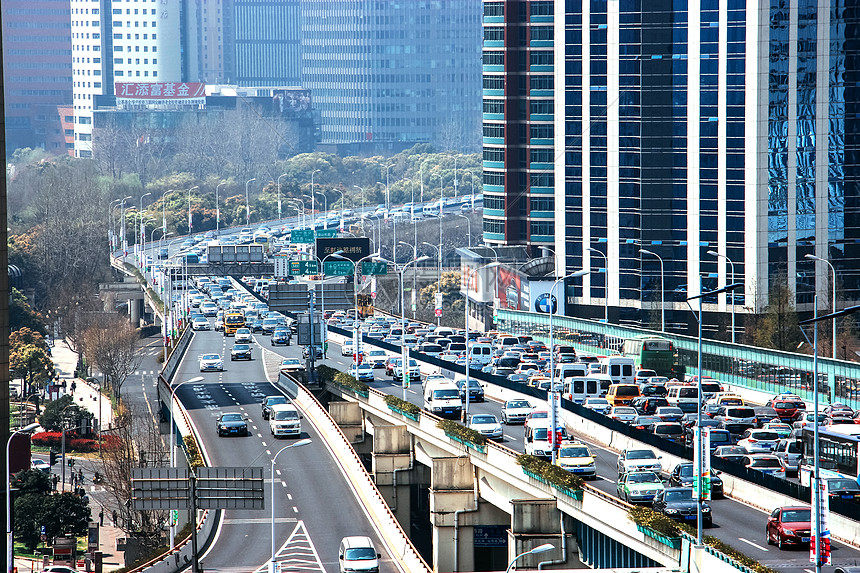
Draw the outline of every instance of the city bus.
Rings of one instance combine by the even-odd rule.
[[[819,426],[819,454],[821,473],[821,478],[850,478],[856,481],[858,477],[858,454],[860,450],[860,425],[850,424],[836,424],[829,426]],[[813,467],[811,463],[814,459],[814,427],[805,426],[801,435],[803,458],[797,474],[802,485],[809,486]]]
[[[683,376],[679,377],[676,362],[675,350],[671,341],[665,338],[651,335],[641,335],[625,340],[622,345],[621,354],[626,357],[633,358],[636,368],[655,370],[657,375],[669,378],[677,377],[683,380]]]
[[[235,335],[237,329],[245,327],[245,318],[243,313],[239,312],[227,312],[224,317],[224,336],[231,336]]]

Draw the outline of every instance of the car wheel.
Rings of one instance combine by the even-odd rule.
[[[767,545],[773,545],[774,543],[771,535],[769,531],[766,531],[766,539]]]
[[[782,535],[777,530],[777,545],[780,550],[784,550],[785,549],[785,545],[783,541]]]

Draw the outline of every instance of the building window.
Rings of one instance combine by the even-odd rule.
[[[505,110],[504,102],[495,100],[483,100],[483,113],[500,114],[504,114]]]
[[[493,220],[484,218],[483,223],[483,231],[490,233],[496,233],[503,234],[505,230],[505,225],[504,221]]]
[[[505,153],[503,149],[483,148],[483,160],[485,161],[504,162]]]
[[[504,210],[504,197],[486,194],[484,196],[484,208],[487,209]]]
[[[552,16],[554,11],[554,2],[550,0],[551,1],[535,1],[531,2],[530,7],[530,14],[533,16]]]
[[[552,90],[554,87],[554,80],[553,76],[547,75],[538,75],[530,77],[530,90]]]
[[[531,51],[530,54],[530,64],[533,66],[549,66],[553,65],[554,61],[554,56],[553,52],[547,51]]]
[[[553,40],[553,27],[546,25],[548,26],[533,26],[529,28],[530,32],[530,39],[534,41],[540,41]]]
[[[503,76],[483,76],[483,89],[503,90],[505,86],[505,82]]]
[[[554,211],[554,198],[550,196],[540,196],[534,197],[534,196],[530,198],[530,211]]]
[[[530,187],[554,187],[554,174],[550,173],[530,173]]]
[[[484,185],[489,185],[504,186],[504,174],[484,171],[482,181]]]
[[[554,222],[550,220],[551,221],[530,221],[530,236],[550,236],[554,235]]]
[[[505,128],[503,124],[483,124],[483,136],[486,137],[499,138],[503,138],[505,133]]]
[[[500,66],[504,65],[505,56],[503,52],[485,51],[482,56],[482,61],[484,65],[495,65]]]
[[[493,3],[485,2],[483,8],[483,15],[491,17],[496,16],[504,16],[504,4],[500,3]]]
[[[550,124],[537,124],[533,125],[530,125],[530,139],[552,139],[554,136],[554,125]]]
[[[498,27],[494,26],[492,27],[484,27],[483,31],[484,33],[484,41],[503,41],[505,33],[503,27]]]
[[[530,163],[552,163],[554,159],[554,153],[552,149],[530,149]]]

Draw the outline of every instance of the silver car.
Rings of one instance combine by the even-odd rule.
[[[791,438],[783,438],[777,443],[772,453],[780,459],[787,474],[798,475],[799,467],[802,456],[802,448],[798,440]]]

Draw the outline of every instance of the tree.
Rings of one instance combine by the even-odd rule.
[[[24,327],[44,335],[45,327],[45,322],[43,317],[31,307],[27,299],[22,292],[13,287],[10,299],[9,316],[10,328],[13,332]]]
[[[19,491],[19,495],[33,493],[48,494],[52,489],[51,479],[49,474],[40,470],[32,469],[20,471],[13,476],[11,487]]]
[[[461,276],[459,272],[444,272],[441,278],[441,289],[439,281],[430,284],[419,291],[419,308],[423,308],[422,314],[435,313],[435,296],[437,292],[441,292],[443,296],[442,311],[442,322],[447,325],[460,327],[464,325],[464,301],[460,294]],[[424,320],[433,321],[433,318],[418,317]]]
[[[768,303],[765,309],[764,317],[757,323],[754,337],[756,346],[794,352],[802,339],[798,323],[798,317],[794,305],[794,296],[784,275],[774,277],[768,296]]]
[[[137,346],[139,339],[139,332],[125,319],[116,315],[102,323],[93,325],[85,332],[85,350],[88,361],[97,367],[105,377],[105,385],[113,394],[118,401],[121,396],[121,387],[127,377],[137,370],[143,357]]]
[[[72,493],[66,493],[49,495],[45,493],[31,492],[18,496],[14,504],[16,537],[22,541],[31,551],[37,547],[40,541],[41,527],[45,526],[45,534],[50,539],[60,535],[80,536],[87,533],[90,516],[90,510],[88,502],[83,498]]]
[[[64,429],[70,429],[79,428],[84,425],[86,420],[90,420],[95,416],[86,409],[81,407],[76,404],[73,397],[67,394],[56,400],[47,402],[39,419],[40,425],[48,431],[58,432]]]
[[[47,346],[43,336],[38,332],[26,327],[22,327],[10,335],[10,370],[15,377],[23,379],[23,395],[29,394],[33,385],[43,383],[53,374],[54,364],[47,351]]]

